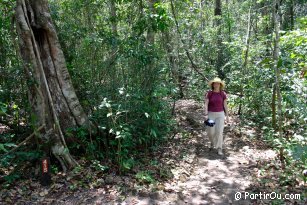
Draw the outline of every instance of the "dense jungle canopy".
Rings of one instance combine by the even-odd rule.
[[[193,140],[206,139],[205,131],[202,138],[194,130],[204,130],[202,122],[204,94],[210,89],[207,82],[217,76],[225,81],[231,118],[229,134],[231,141],[236,142],[239,138],[246,143],[242,149],[234,149],[233,157],[251,147],[259,149],[259,143],[276,154],[266,162],[261,156],[256,164],[259,181],[252,186],[280,193],[291,192],[302,194],[301,200],[277,200],[269,201],[276,204],[303,203],[306,193],[307,165],[306,157],[307,87],[307,3],[303,0],[76,0],[0,0],[0,187],[0,203],[13,204],[23,199],[33,202],[48,195],[38,185],[30,190],[39,192],[37,199],[18,186],[18,183],[29,183],[25,187],[42,180],[40,163],[43,158],[48,157],[48,180],[58,184],[62,179],[58,173],[73,174],[74,180],[68,187],[72,191],[81,188],[105,187],[110,177],[113,184],[120,184],[125,180],[115,181],[116,177],[129,176],[128,180],[145,186],[154,185],[159,191],[165,181],[175,179],[171,166],[158,160],[166,158],[165,152],[176,153],[179,161],[183,162]],[[94,174],[83,176],[88,167]],[[206,141],[200,141],[205,148]],[[175,149],[166,151],[164,147]],[[184,166],[177,162],[178,167]]]

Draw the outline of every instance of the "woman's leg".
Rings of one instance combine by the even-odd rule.
[[[225,117],[224,112],[220,112],[216,113],[217,115],[217,116],[215,120],[215,136],[214,136],[216,140],[216,148],[220,149],[221,151],[223,147],[223,135],[224,125],[224,121]]]
[[[215,148],[216,146],[215,139],[214,141],[215,131],[215,127],[213,126],[214,127],[207,126],[207,134],[209,138],[210,144],[210,148]],[[214,120],[214,113],[210,112],[208,112],[208,118]]]

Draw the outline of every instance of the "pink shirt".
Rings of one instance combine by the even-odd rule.
[[[207,96],[209,100],[208,109],[208,111],[213,112],[220,112],[224,111],[224,103],[223,103],[225,99],[227,99],[226,93],[224,91],[220,92],[217,92],[209,91]]]

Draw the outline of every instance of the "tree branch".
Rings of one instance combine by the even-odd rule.
[[[3,155],[2,157],[7,155],[13,152],[20,147],[25,143],[29,141],[34,135],[35,137],[36,132],[37,132],[41,130],[46,126],[44,125],[41,126],[30,135],[24,140],[15,147]]]
[[[176,25],[176,29],[179,35],[179,37],[183,45],[183,47],[188,58],[190,62],[193,69],[202,77],[203,77],[204,80],[209,81],[201,71],[199,70],[200,68],[195,64],[193,59],[187,48],[185,47],[185,43],[183,39],[182,38],[181,32],[180,31],[179,26],[175,12],[174,3],[173,5],[173,0],[170,0],[171,4],[171,8],[174,19]]]

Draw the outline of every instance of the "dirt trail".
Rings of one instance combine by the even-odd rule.
[[[236,127],[236,121],[232,118],[231,125],[225,126],[225,151],[224,156],[218,156],[215,150],[210,150],[208,146],[209,142],[202,124],[203,120],[203,111],[200,105],[196,102],[192,100],[177,101],[176,110],[177,120],[181,128],[187,132],[192,133],[191,138],[192,146],[189,146],[189,152],[193,159],[189,170],[185,170],[178,174],[173,182],[166,185],[166,189],[144,197],[136,196],[126,198],[125,204],[157,204],[161,205],[168,204],[191,204],[195,205],[200,204],[251,204],[250,200],[235,200],[235,192],[241,192],[244,196],[244,191],[251,187],[251,174],[254,170],[257,160],[263,158],[274,157],[274,152],[269,149],[260,149],[254,146],[255,143],[249,142],[250,137],[256,135],[252,129],[239,131]]]
[[[251,127],[247,127],[238,129],[236,118],[231,118],[232,124],[225,127],[224,135],[225,137],[225,145],[224,156],[220,156],[213,150],[209,150],[208,144],[209,144],[203,124],[203,110],[201,105],[195,101],[191,100],[181,100],[176,103],[176,118],[178,126],[178,133],[166,144],[161,146],[159,150],[152,157],[158,164],[165,175],[170,175],[164,180],[160,179],[158,183],[146,184],[141,185],[135,178],[135,174],[131,174],[127,176],[117,176],[113,174],[99,176],[90,169],[84,169],[84,176],[92,175],[96,177],[94,181],[96,185],[91,188],[87,188],[81,187],[76,190],[70,190],[71,183],[81,181],[79,180],[72,180],[70,176],[66,176],[61,178],[54,179],[54,184],[47,188],[41,187],[37,181],[30,181],[26,182],[31,190],[28,190],[26,195],[16,186],[15,190],[6,191],[0,194],[4,204],[9,204],[7,198],[11,200],[12,204],[93,204],[166,205],[170,204],[174,205],[187,204],[195,205],[202,204],[215,204],[219,205],[228,204],[254,204],[250,201],[241,199],[237,201],[235,199],[235,192],[241,192],[243,197],[245,191],[253,188],[252,178],[257,172],[257,160],[264,160],[275,156],[273,151],[266,148],[261,141],[256,140],[256,131]]]

